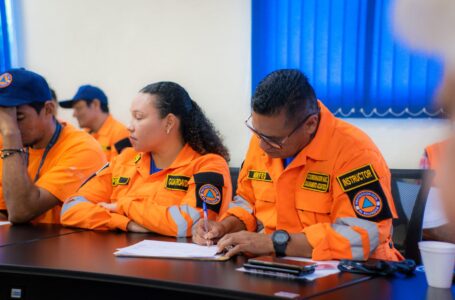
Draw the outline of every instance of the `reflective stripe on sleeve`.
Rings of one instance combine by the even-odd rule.
[[[367,231],[370,245],[370,254],[374,252],[379,244],[379,232],[376,223],[362,219],[349,217],[350,218],[339,218],[336,220],[334,225],[343,226],[356,226],[361,228]]]
[[[253,212],[253,210],[249,202],[245,199],[238,195],[237,194],[229,204],[228,208],[230,209],[235,207],[239,207],[245,210],[249,213],[252,214]]]
[[[92,203],[84,197],[80,196],[76,196],[78,197],[74,197],[69,200],[62,205],[61,215],[65,214],[67,210],[74,206],[74,205],[85,202]]]

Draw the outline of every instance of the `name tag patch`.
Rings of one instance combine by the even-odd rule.
[[[125,185],[127,185],[129,183],[130,179],[129,177],[113,177],[112,180],[112,186]]]
[[[249,170],[247,179],[260,181],[272,182],[270,175],[268,172],[264,171]]]
[[[191,178],[186,176],[180,175],[167,175],[166,181],[165,184],[166,189],[172,190],[187,191],[188,189],[188,183],[190,179]]]
[[[372,183],[378,181],[378,177],[370,164],[357,169],[351,171],[342,175],[338,176],[337,179],[343,191],[346,192],[353,190]]]
[[[321,173],[313,172],[309,172],[306,177],[304,182],[301,187],[301,188],[319,192],[327,192],[329,191],[330,181],[330,175]]]

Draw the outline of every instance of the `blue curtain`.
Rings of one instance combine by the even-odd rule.
[[[10,43],[9,29],[10,19],[8,12],[9,4],[9,0],[0,0],[0,73],[12,67],[11,66]]]
[[[385,117],[389,118],[404,117],[441,117],[441,110],[432,104],[432,97],[442,74],[442,66],[436,59],[413,53],[398,43],[393,37],[389,12],[392,0],[252,0],[252,83],[253,91],[263,77],[274,70],[285,68],[294,68],[302,70],[308,77],[318,96],[338,117]]]

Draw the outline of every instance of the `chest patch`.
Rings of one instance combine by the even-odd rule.
[[[272,182],[271,178],[269,173],[265,171],[249,170],[248,172],[248,176],[247,178],[251,180],[261,181]]]
[[[300,188],[319,192],[323,192],[325,193],[329,191],[330,181],[330,175],[321,173],[313,172],[309,172],[306,177],[304,182]]]
[[[129,183],[130,179],[129,177],[112,177],[112,186],[125,185],[127,185]]]
[[[188,189],[188,183],[190,179],[191,178],[186,176],[180,175],[167,175],[165,185],[166,189],[173,190],[183,191],[187,191]]]

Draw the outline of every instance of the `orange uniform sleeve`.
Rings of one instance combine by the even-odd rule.
[[[350,153],[351,160],[341,162],[331,183],[332,187],[333,202],[330,214],[331,223],[318,223],[302,229],[313,249],[312,258],[316,260],[348,259],[363,260],[377,256],[391,260],[398,260],[402,258],[392,246],[391,240],[392,218],[396,216],[395,209],[391,193],[390,180],[390,172],[381,155],[377,152],[369,150],[363,150],[358,153]]]
[[[135,198],[118,199],[119,207],[119,212],[123,213],[135,222],[152,231],[163,235],[181,237],[191,236],[192,230],[192,226],[203,216],[202,205],[202,201],[206,201],[208,208],[208,218],[215,221],[219,214],[226,210],[232,195],[232,188],[228,166],[225,160],[221,156],[209,154],[202,157],[198,163],[193,175],[188,184],[188,188],[186,193],[179,204],[175,205],[159,205],[154,201]]]
[[[257,222],[256,218],[253,213],[256,199],[251,183],[251,180],[248,180],[248,164],[255,152],[252,148],[255,137],[250,140],[249,148],[245,160],[239,173],[238,180],[236,195],[233,197],[232,201],[229,205],[228,211],[221,216],[220,221],[231,215],[236,217],[244,223],[247,230],[250,231],[256,231],[257,226]]]
[[[92,178],[87,181],[79,190],[66,200],[62,208],[61,215],[61,223],[66,226],[78,227],[87,229],[108,230],[120,229],[126,231],[128,222],[131,220],[123,215],[116,213],[112,213],[102,207],[96,204],[100,202],[110,202],[110,197],[112,193],[112,170],[110,166],[107,166],[100,171]]]

